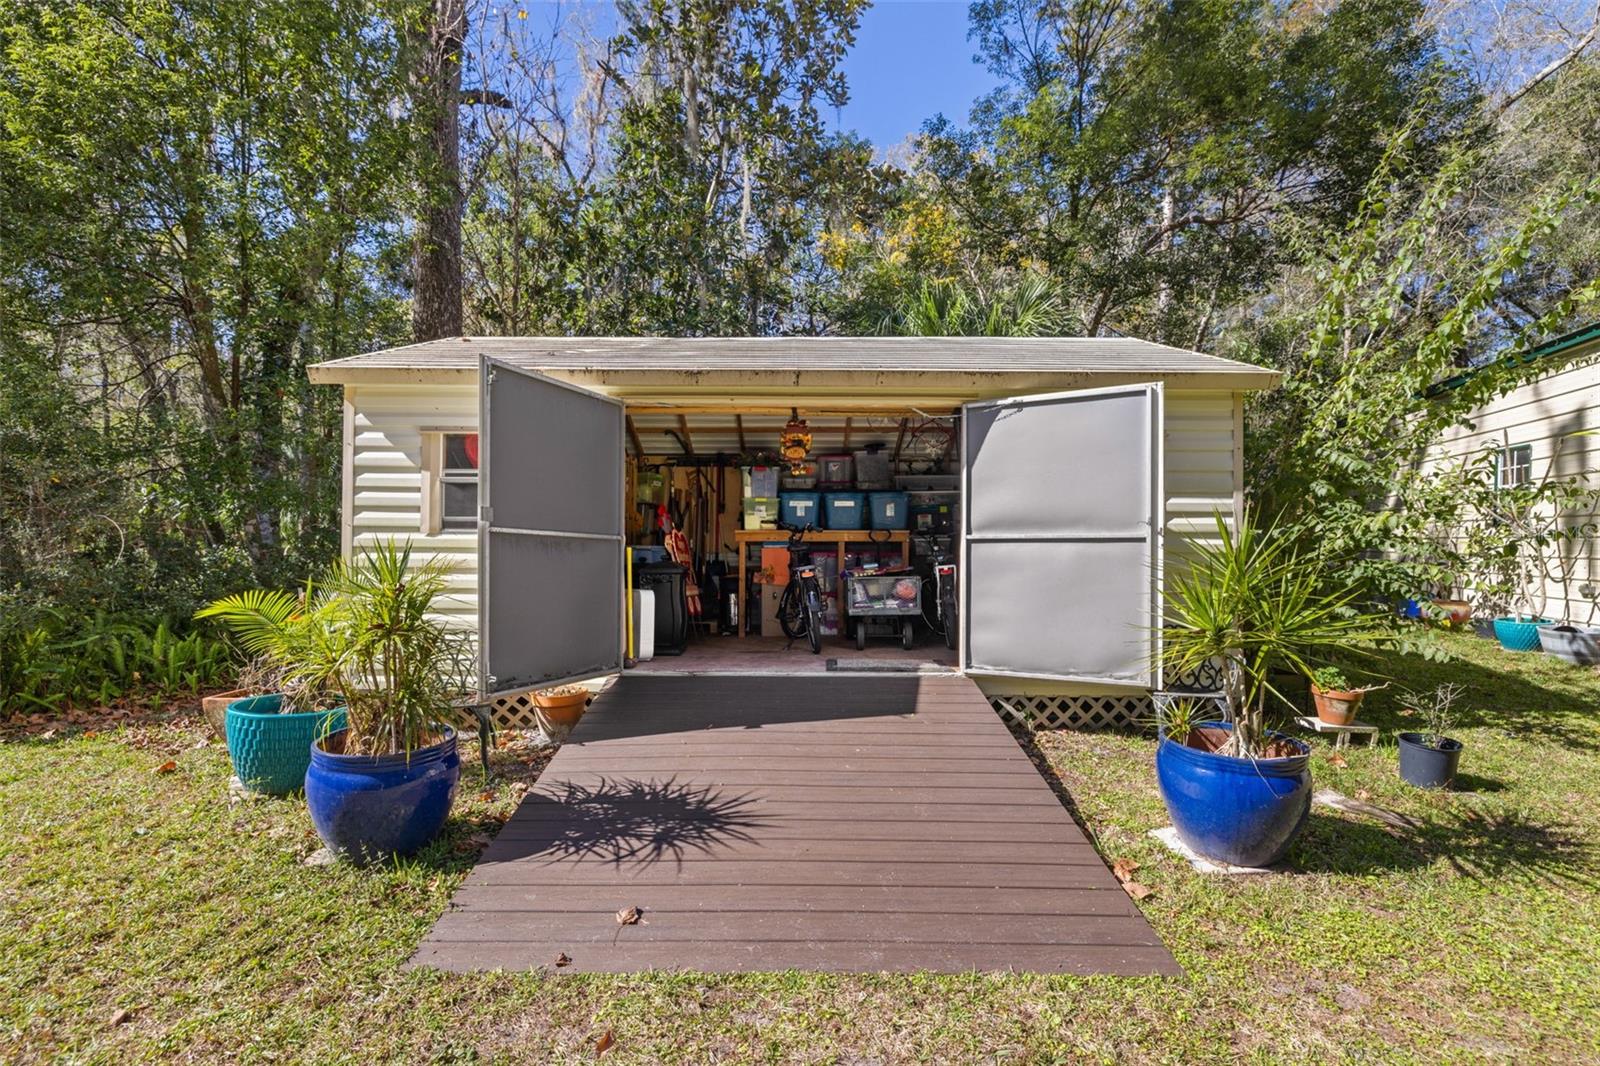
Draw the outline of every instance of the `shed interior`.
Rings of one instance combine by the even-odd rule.
[[[645,618],[636,602],[629,648],[637,669],[649,672],[887,670],[954,668],[954,631],[947,642],[933,570],[936,555],[954,559],[960,503],[958,408],[837,403],[824,406],[709,406],[630,404],[626,409],[626,480],[630,586],[651,591],[653,617]],[[789,533],[775,524],[783,516],[798,524],[815,515],[805,546],[825,594],[820,654],[812,654],[807,639],[785,637],[776,613],[786,579]],[[809,487],[780,452],[787,426],[809,437],[805,461],[847,455],[877,476],[856,484]],[[885,615],[878,595],[898,598],[899,614]]]

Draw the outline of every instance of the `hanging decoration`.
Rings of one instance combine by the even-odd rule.
[[[807,422],[803,418],[794,417],[786,424],[780,436],[779,450],[782,457],[788,464],[791,474],[798,476],[804,473],[804,463],[812,445],[813,438]]]

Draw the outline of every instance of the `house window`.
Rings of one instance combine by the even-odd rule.
[[[423,517],[423,533],[476,530],[478,518],[479,439],[478,433],[442,431],[425,434],[425,507]]]
[[[1502,448],[1497,455],[1496,470],[1498,487],[1503,489],[1516,487],[1528,484],[1531,479],[1532,465],[1532,444],[1520,444]]]

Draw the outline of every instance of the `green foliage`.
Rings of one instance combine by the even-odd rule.
[[[1350,691],[1350,682],[1343,672],[1337,667],[1326,665],[1317,668],[1311,672],[1310,679],[1318,688],[1324,691]]]
[[[1067,325],[1066,311],[1048,279],[1031,274],[990,296],[974,293],[952,280],[924,281],[918,290],[900,295],[900,303],[882,315],[874,331],[882,334],[924,336],[1009,336],[1028,337],[1060,335]]]
[[[58,711],[68,706],[107,705],[130,695],[166,700],[179,696],[193,696],[222,682],[235,669],[235,660],[227,644],[195,631],[181,636],[163,619],[152,627],[134,620],[99,612],[73,625],[63,611],[40,611],[28,624],[0,626],[0,714]]]
[[[281,591],[251,590],[216,601],[197,613],[198,618],[216,618],[231,628],[245,649],[278,665],[304,705],[332,697],[347,708],[348,731],[344,751],[353,754],[408,753],[431,742],[460,684],[452,669],[459,659],[460,634],[453,634],[431,613],[434,600],[445,591],[448,568],[435,562],[412,567],[409,548],[386,543],[348,561],[338,561],[307,585],[303,599]]]
[[[1198,543],[1193,561],[1167,574],[1165,626],[1162,631],[1164,669],[1179,675],[1219,660],[1223,663],[1223,685],[1234,727],[1228,751],[1253,758],[1261,752],[1265,739],[1269,695],[1278,695],[1269,680],[1275,668],[1310,675],[1312,658],[1330,653],[1371,647],[1392,638],[1393,623],[1388,617],[1358,610],[1359,588],[1339,587],[1318,558],[1298,552],[1291,538],[1262,530],[1247,517],[1237,533],[1220,514],[1216,515],[1217,543]]]

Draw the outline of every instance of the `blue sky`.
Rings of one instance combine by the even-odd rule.
[[[945,0],[877,0],[863,15],[855,44],[844,65],[852,99],[837,118],[839,128],[853,129],[882,149],[891,147],[919,129],[925,120],[940,113],[963,124],[974,100],[994,87],[994,79],[983,67],[972,62],[973,48],[966,38],[968,3]]]

